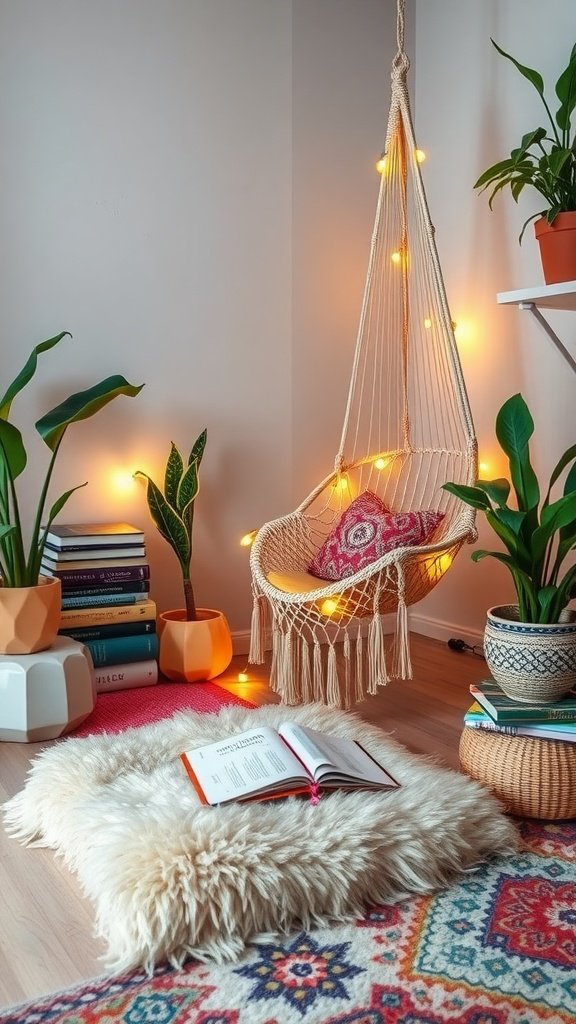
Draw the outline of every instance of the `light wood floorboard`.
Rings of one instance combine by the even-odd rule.
[[[35,848],[24,848],[9,838],[0,826],[0,1008],[72,985],[105,973],[100,958],[104,947],[92,937],[93,912],[91,904],[82,897],[75,879],[51,851]],[[445,644],[416,635],[411,638],[414,678],[410,681],[395,681],[353,709],[364,719],[391,733],[411,751],[437,755],[449,767],[458,768],[457,752],[463,713],[470,703],[468,685],[487,676],[485,662],[475,655],[454,653]],[[0,743],[0,803],[21,789],[31,760],[46,744]],[[267,666],[250,668],[250,682],[238,683],[236,674],[244,668],[244,659],[237,658],[217,683],[230,691],[258,705],[277,702],[278,698],[267,686]]]

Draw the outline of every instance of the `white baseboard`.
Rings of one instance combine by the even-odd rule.
[[[458,625],[431,618],[416,611],[409,610],[409,624],[411,632],[417,633],[446,643],[451,638],[460,638],[472,646],[482,645],[483,639],[483,631],[464,628]],[[235,656],[248,656],[250,645],[250,630],[243,630],[232,633],[233,651]],[[385,634],[393,634],[395,626],[395,617],[393,613],[383,617],[383,625]],[[265,649],[271,650],[271,633],[266,634]],[[365,628],[367,632],[368,621]]]
[[[468,644],[472,646],[483,645],[483,631],[467,629],[459,625],[431,618],[416,611],[409,611],[409,625],[412,632],[445,642],[452,638],[461,638]]]

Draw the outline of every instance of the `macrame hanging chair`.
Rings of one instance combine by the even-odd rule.
[[[407,606],[419,601],[438,583],[464,542],[475,540],[474,510],[443,490],[441,485],[449,480],[473,485],[477,475],[477,445],[418,160],[406,82],[409,61],[404,50],[404,0],[398,0],[398,51],[392,63],[391,102],[371,249],[341,440],[333,470],[294,511],[261,527],[251,549],[253,605],[250,663],[263,663],[266,631],[272,627],[272,658],[270,684],[287,705],[316,701],[347,707],[373,693],[391,677],[411,678]],[[391,550],[352,575],[337,581],[318,578],[309,572],[310,563],[351,500],[367,490],[375,492],[394,513],[435,509],[445,514],[429,543]],[[382,615],[396,611],[392,663],[387,665]]]

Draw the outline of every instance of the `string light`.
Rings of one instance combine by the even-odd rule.
[[[393,263],[397,265],[400,264],[401,260],[401,255],[399,251],[394,251],[391,255],[391,259]]]
[[[338,600],[330,598],[325,600],[324,601],[321,606],[321,613],[329,617],[334,614],[338,606]]]
[[[238,675],[238,682],[243,683],[245,683],[249,681],[249,677],[247,673],[245,672],[240,672]]]
[[[424,320],[424,325],[425,329],[431,329],[432,325],[432,321],[431,318],[427,317]]]
[[[131,493],[134,490],[136,483],[132,470],[119,469],[111,472],[109,479],[110,487],[119,495]]]
[[[241,537],[240,544],[242,546],[250,546],[253,542],[257,534],[258,530],[253,530]]]
[[[489,463],[485,461],[483,461],[479,463],[479,469],[481,473],[485,474],[489,471],[490,467]]]
[[[378,457],[374,463],[375,468],[379,470],[383,470],[388,466],[391,461],[389,457]]]
[[[420,163],[424,162],[426,159],[426,154],[423,150],[419,149],[415,149],[415,157],[417,162]]]
[[[376,164],[376,170],[381,174],[383,173],[386,167],[387,163],[387,158],[385,153],[382,153],[379,159]]]
[[[450,553],[446,552],[439,557],[436,561],[436,563],[438,570],[442,575],[448,570],[452,563],[454,556]]]

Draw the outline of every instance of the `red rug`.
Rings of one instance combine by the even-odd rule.
[[[347,926],[290,936],[255,947],[241,962],[221,967],[190,962],[183,970],[159,969],[151,979],[138,973],[103,979],[0,1013],[3,1024],[228,1024],[455,1024],[573,1024],[576,1017],[576,823],[519,822],[525,848],[519,855],[486,865],[459,884],[431,898],[411,899],[393,906],[372,906],[365,918]]]
[[[104,732],[117,733],[127,728],[142,726],[171,716],[182,709],[204,713],[216,713],[224,706],[232,705],[250,708],[255,705],[210,682],[194,683],[173,683],[163,682],[155,685],[99,694],[95,709],[79,728],[67,735],[78,737]]]

